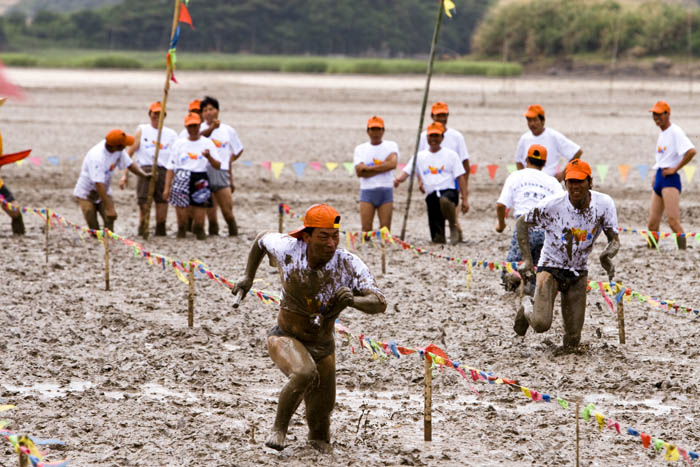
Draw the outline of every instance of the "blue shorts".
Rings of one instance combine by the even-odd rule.
[[[379,188],[367,189],[362,189],[360,192],[360,202],[366,202],[372,204],[376,208],[388,203],[393,203],[393,188],[383,187]]]
[[[0,199],[4,199],[7,202],[11,202],[15,201],[15,199],[13,195],[9,189],[4,183],[0,189]]]
[[[659,168],[656,173],[655,179],[653,187],[654,192],[660,197],[662,196],[662,189],[670,187],[675,188],[680,192],[682,191],[680,175],[678,173],[668,176],[663,176],[662,173],[663,169]]]

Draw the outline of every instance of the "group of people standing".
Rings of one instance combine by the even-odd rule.
[[[113,230],[117,216],[111,193],[111,180],[115,169],[127,169],[120,181],[121,189],[128,185],[128,170],[139,176],[136,187],[139,216],[138,234],[144,236],[148,211],[148,195],[151,176],[156,178],[153,195],[156,221],[155,236],[165,236],[168,205],[175,206],[178,227],[177,238],[184,238],[190,230],[198,240],[206,239],[205,220],[209,220],[209,235],[219,235],[217,216],[220,209],[228,228],[228,235],[238,235],[238,228],[233,212],[233,197],[234,183],[232,165],[243,153],[243,147],[235,130],[219,120],[219,102],[215,98],[208,96],[203,99],[190,102],[184,122],[185,127],[179,134],[163,124],[158,141],[159,125],[164,118],[161,102],[153,102],[148,109],[149,123],[139,125],[133,137],[118,129],[112,130],[88,152],[83,162],[80,175],[73,193],[78,201],[89,228],[99,229],[98,214],[102,217],[104,227]]]

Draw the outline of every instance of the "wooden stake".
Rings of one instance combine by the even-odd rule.
[[[50,212],[48,208],[46,208],[46,219],[45,240],[45,260],[46,264],[48,264],[49,258],[49,241],[50,219]]]
[[[617,317],[619,332],[619,344],[625,344],[626,342],[624,316],[623,299],[621,298],[617,306]]]
[[[429,355],[425,354],[425,366],[424,389],[424,441],[432,441],[432,360]]]
[[[103,231],[103,241],[105,253],[104,255],[105,261],[105,290],[108,291],[110,290],[110,286],[109,263],[109,230],[105,228]]]
[[[194,283],[195,279],[194,272],[194,265],[191,261],[189,264],[188,281],[189,288],[188,297],[188,327],[191,328],[193,327],[193,323],[194,317],[193,318],[194,304],[195,292]]]
[[[163,124],[166,112],[166,107],[170,84],[173,71],[172,60],[166,60],[166,78],[164,88],[164,95],[161,104],[162,109],[159,114],[158,131],[155,147],[155,151],[148,191],[146,207],[146,214],[144,219],[143,234],[144,239],[148,240],[149,234],[150,213],[153,200],[158,172],[158,159],[160,147]],[[174,0],[174,11],[171,31],[170,42],[171,44],[177,28],[182,0]]]
[[[284,213],[282,204],[279,205],[278,214],[278,227],[279,233],[283,233],[283,217]]]
[[[29,459],[27,455],[28,454],[26,454],[20,450],[18,456],[19,463],[19,467],[28,467],[29,465]]]
[[[382,238],[381,243],[381,262],[382,274],[386,274],[386,252],[385,243]]]
[[[438,12],[432,40],[428,65],[425,89],[421,109],[418,132],[415,145],[413,159],[409,181],[407,204],[404,216],[400,239],[406,240],[406,232],[407,222],[411,201],[416,163],[416,159],[420,142],[420,136],[423,129],[424,119],[432,74],[436,47],[441,23],[444,4],[444,0],[439,0]]]
[[[576,467],[579,467],[579,442],[580,438],[579,421],[579,402],[577,399],[576,404]]]

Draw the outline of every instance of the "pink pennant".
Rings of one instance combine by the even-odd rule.
[[[309,163],[309,165],[313,170],[317,171],[321,171],[321,163],[317,161],[313,161]]]
[[[271,169],[271,161],[265,161],[260,164],[268,171],[272,170]]]
[[[39,166],[41,163],[41,161],[39,157],[32,157],[28,158],[28,161],[36,166]]]

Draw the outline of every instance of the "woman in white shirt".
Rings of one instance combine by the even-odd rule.
[[[206,169],[210,166],[219,169],[220,163],[213,155],[218,150],[213,142],[207,138],[200,135],[201,117],[195,113],[189,113],[185,119],[185,124],[189,137],[178,139],[174,144],[171,151],[163,196],[175,207],[178,224],[177,238],[185,238],[189,216],[193,217],[193,230],[197,239],[202,240],[206,238],[204,231],[204,221],[206,214],[206,209],[212,206],[211,191]]]

